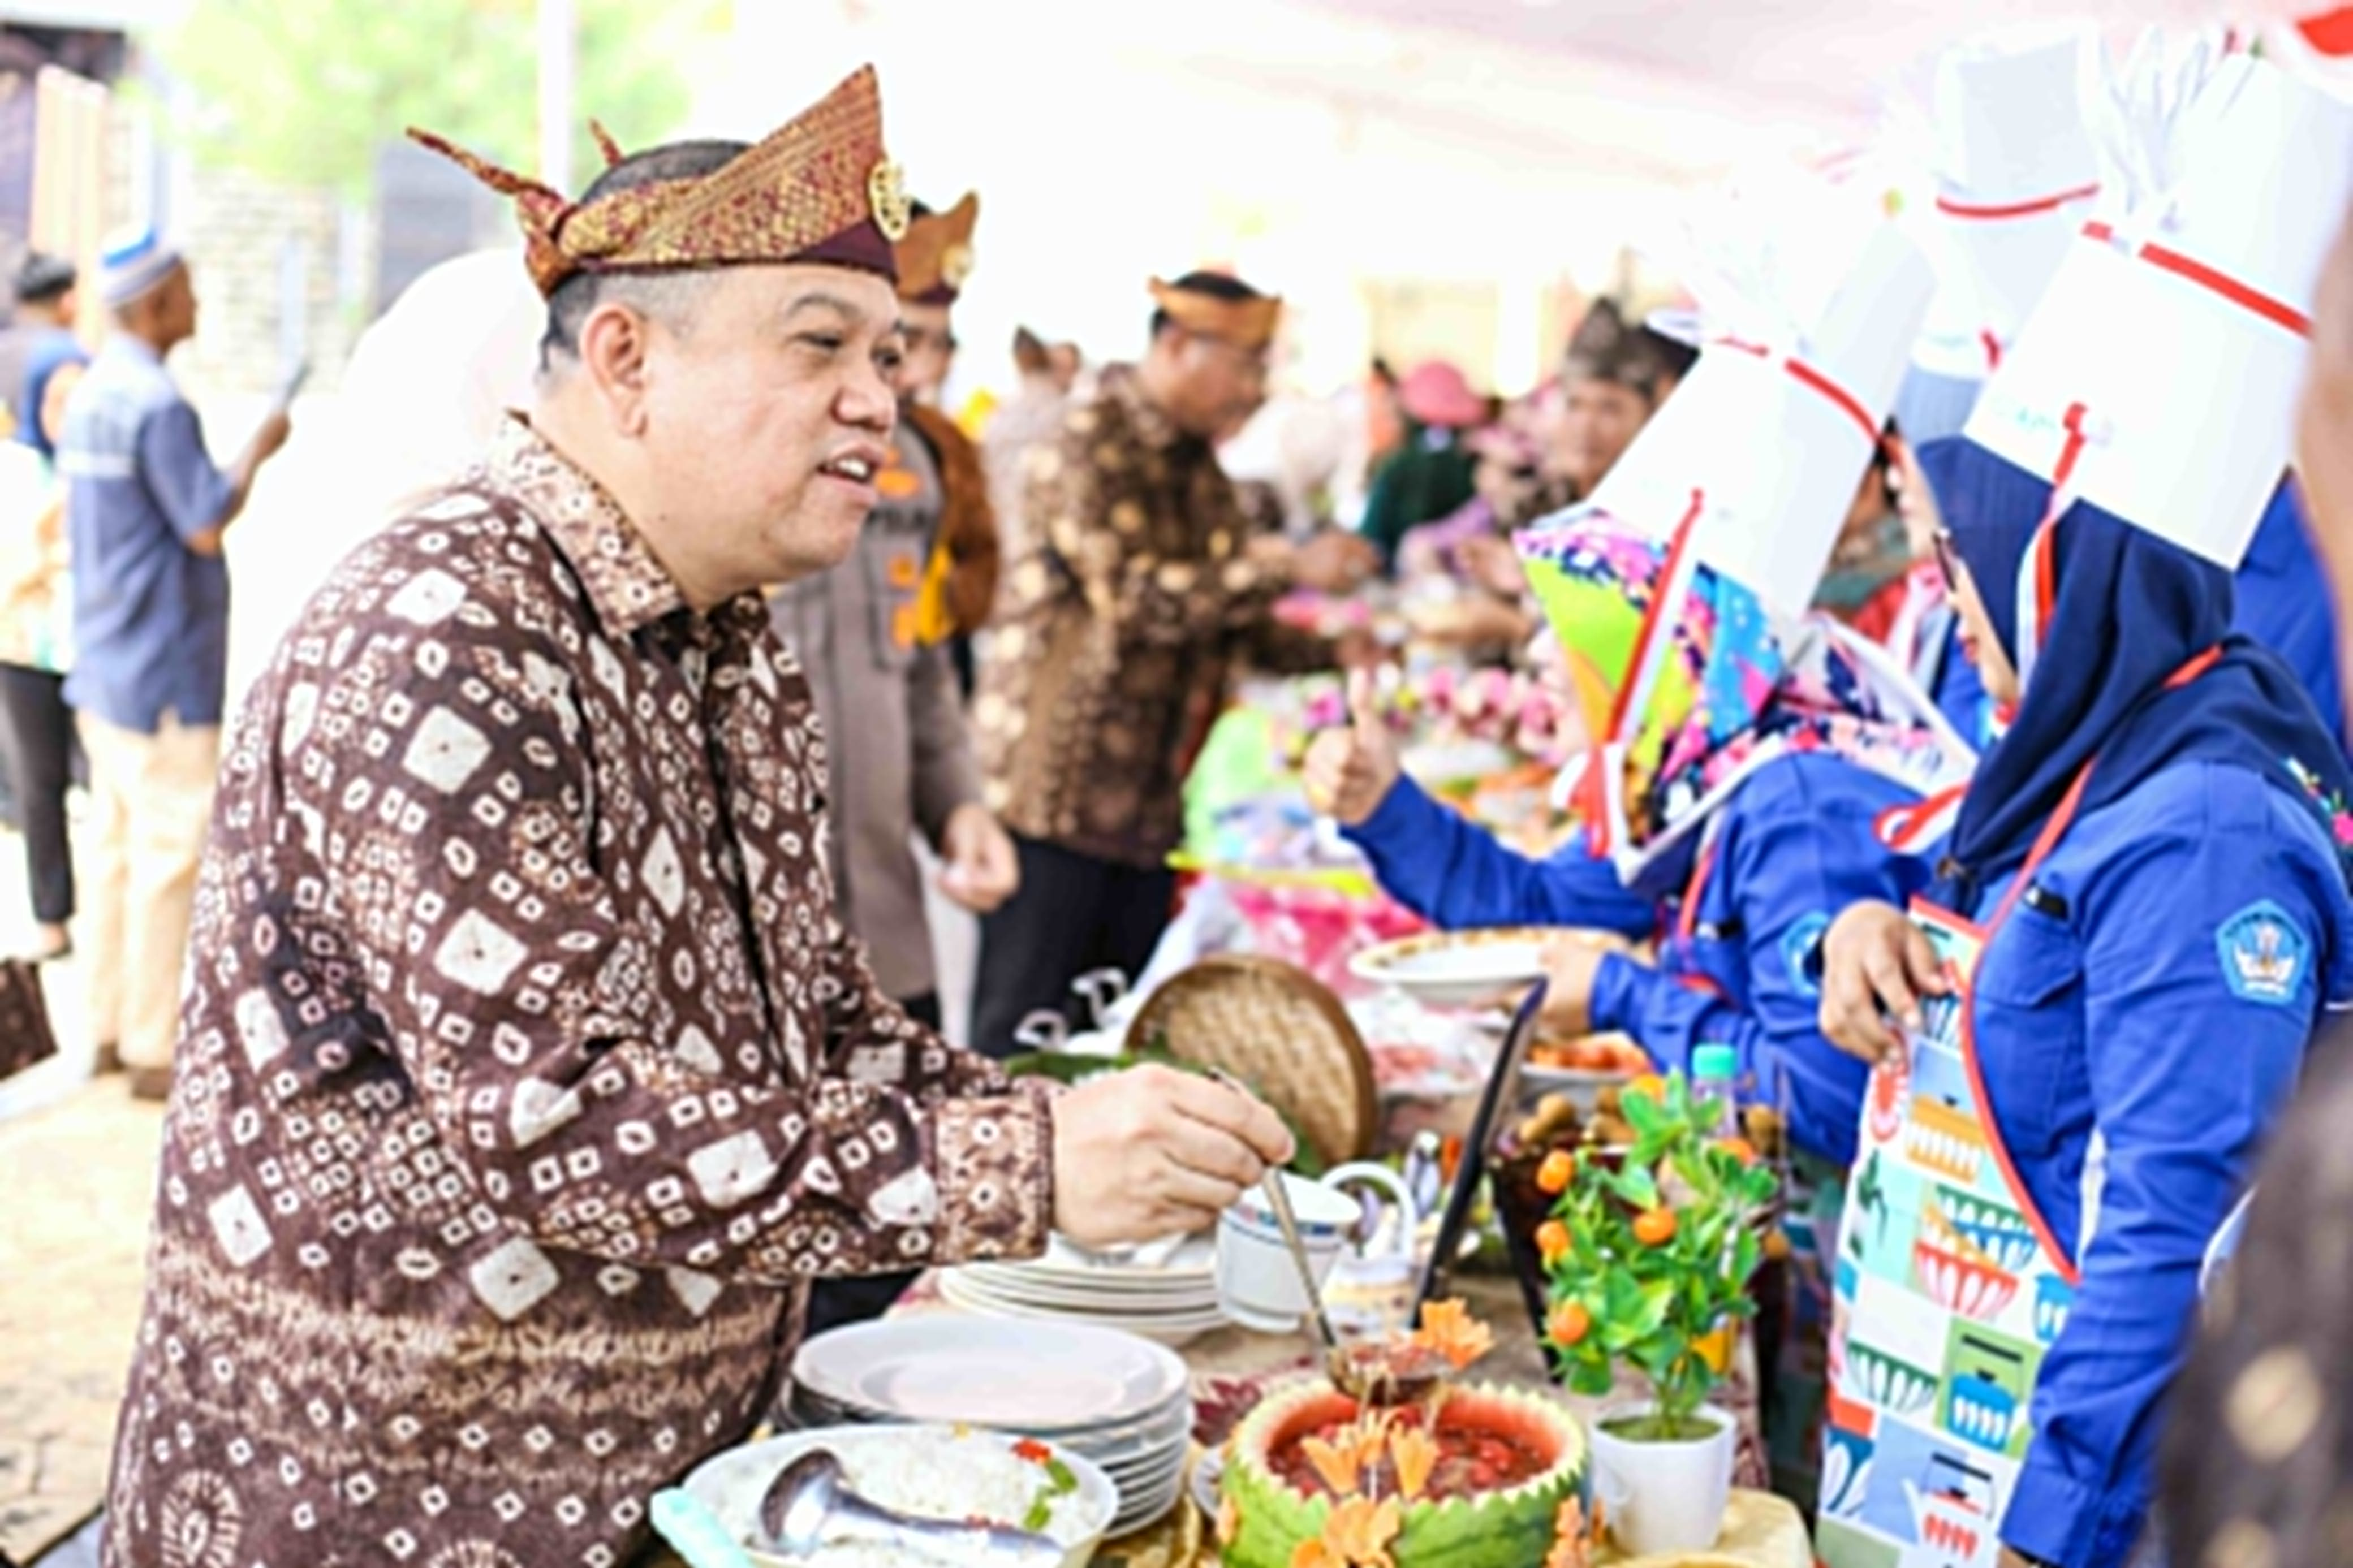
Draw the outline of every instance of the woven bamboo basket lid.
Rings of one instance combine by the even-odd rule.
[[[1178,1060],[1223,1068],[1247,1082],[1290,1120],[1328,1165],[1360,1159],[1369,1153],[1377,1130],[1378,1111],[1373,1067],[1364,1041],[1337,996],[1303,970],[1276,960],[1244,955],[1219,955],[1202,960],[1160,986],[1132,1021],[1124,1045],[1132,1054],[1160,1044]]]

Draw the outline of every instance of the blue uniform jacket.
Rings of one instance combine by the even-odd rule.
[[[2034,1435],[2004,1519],[2003,1540],[2028,1555],[2073,1568],[2125,1563],[2147,1514],[2160,1396],[2175,1373],[2198,1298],[2200,1261],[2242,1189],[2260,1140],[2293,1085],[2325,999],[2353,997],[2353,913],[2333,847],[2314,805],[2245,769],[2201,761],[2162,771],[2128,795],[2073,825],[1979,961],[1974,1034],[1996,1121],[2028,1193],[2082,1274],[2070,1317],[2040,1366],[2031,1408]],[[1962,915],[1982,921],[1997,908],[2007,885],[1989,886]],[[2086,1177],[2095,1133],[2105,1154]]]
[[[2350,756],[2335,612],[2327,579],[2304,530],[2299,507],[2276,504],[2267,510],[2234,581],[2234,626],[2281,657],[2313,700],[2326,730]]]
[[[1831,754],[1788,755],[1759,769],[1719,807],[1712,830],[1710,871],[1701,887],[1689,940],[1670,936],[1659,968],[1619,955],[1602,962],[1589,1011],[1596,1028],[1630,1034],[1662,1068],[1689,1068],[1692,1050],[1704,1042],[1733,1045],[1767,1103],[1787,1103],[1792,1139],[1804,1150],[1842,1165],[1854,1155],[1867,1068],[1820,1036],[1814,953],[1832,918],[1850,902],[1873,899],[1901,903],[1926,880],[1926,865],[1884,847],[1872,830],[1882,811],[1916,800],[1912,791]],[[1518,856],[1401,781],[1377,814],[1349,836],[1367,851],[1385,887],[1417,911],[1449,929],[1525,922],[1632,929],[1599,917],[1629,907],[1609,865],[1573,849],[1541,862]]]
[[[1400,776],[1373,815],[1343,836],[1365,852],[1380,884],[1391,896],[1436,926],[1448,931],[1531,924],[1607,930],[1637,941],[1651,938],[1660,923],[1657,906],[1624,889],[1611,863],[1589,856],[1580,837],[1541,861],[1512,851],[1459,813],[1435,801],[1409,777]]]

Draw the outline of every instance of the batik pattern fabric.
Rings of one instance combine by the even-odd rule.
[[[607,1568],[647,1544],[646,1500],[762,1420],[790,1366],[807,1278],[1039,1251],[1051,1211],[1048,1106],[885,1002],[831,906],[822,743],[807,684],[754,595],[696,614],[607,494],[519,422],[504,431],[487,467],[373,540],[315,597],[250,699],[229,751],[201,883],[142,1323],[118,1440],[105,1544],[108,1568],[289,1568],[326,1563],[440,1568]]]
[[[1926,789],[1955,766],[1901,693],[1822,617],[1809,618],[1786,638],[1751,590],[1702,564],[1694,572],[1680,612],[1651,614],[1667,576],[1667,552],[1659,541],[1603,513],[1589,510],[1527,531],[1516,542],[1537,600],[1556,637],[1588,735],[1612,735],[1622,690],[1631,677],[1647,622],[1668,642],[1643,711],[1627,718],[1624,792],[1628,825],[1638,846],[1688,826],[1736,781],[1770,756],[1790,752],[1831,752],[1883,775]]]
[[[1271,608],[1288,584],[1249,559],[1251,530],[1210,444],[1182,433],[1146,396],[1131,369],[1106,367],[1097,396],[1069,407],[1057,437],[1028,454],[1024,540],[986,657],[973,716],[989,807],[1013,833],[1109,862],[1156,868],[1183,838],[1183,778],[1227,698],[1230,669],[1241,659],[1282,674],[1330,667],[1331,643],[1276,623]]]

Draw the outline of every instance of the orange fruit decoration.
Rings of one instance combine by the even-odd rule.
[[[1536,1184],[1540,1190],[1547,1195],[1558,1195],[1566,1189],[1574,1173],[1576,1163],[1572,1155],[1565,1150],[1554,1150],[1546,1156],[1537,1172]]]
[[[1570,1348],[1582,1342],[1590,1330],[1591,1317],[1588,1310],[1579,1303],[1572,1301],[1562,1303],[1556,1307],[1548,1318],[1546,1326],[1547,1338],[1563,1348]]]
[[[1672,1241],[1677,1233],[1679,1223],[1673,1210],[1655,1207],[1637,1215],[1632,1227],[1637,1239],[1645,1245],[1654,1247],[1662,1246]]]
[[[1560,1220],[1546,1220],[1535,1232],[1535,1240],[1542,1258],[1548,1265],[1569,1252],[1570,1240],[1567,1226]]]

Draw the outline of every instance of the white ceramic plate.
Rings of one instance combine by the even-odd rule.
[[[1155,1523],[1166,1517],[1175,1506],[1183,1486],[1181,1472],[1161,1488],[1131,1499],[1123,1497],[1120,1511],[1106,1534],[1112,1537],[1123,1537]]]
[[[1048,1435],[1130,1420],[1155,1411],[1188,1389],[1184,1363],[1169,1351],[1127,1332],[1067,1321],[1036,1324],[1001,1320],[918,1317],[853,1325],[805,1341],[795,1360],[794,1378],[836,1405],[921,1422],[961,1423]]]
[[[1531,1063],[1523,1066],[1520,1082],[1523,1100],[1549,1093],[1564,1094],[1583,1112],[1592,1112],[1600,1089],[1625,1086],[1640,1074],[1634,1071],[1619,1072],[1546,1067]]]
[[[1145,1498],[1161,1493],[1180,1479],[1184,1468],[1185,1452],[1180,1448],[1166,1456],[1155,1464],[1120,1473],[1105,1470],[1118,1488],[1124,1499],[1130,1496]]]
[[[1110,1329],[1174,1349],[1228,1324],[1223,1312],[1213,1310],[1187,1316],[1113,1314],[1084,1310],[1034,1306],[976,1293],[955,1281],[942,1279],[942,1297],[951,1305],[979,1319],[1010,1322]]]
[[[1105,1326],[1113,1328],[1150,1322],[1189,1322],[1210,1328],[1222,1321],[1215,1295],[1179,1301],[1143,1302],[1116,1299],[1084,1298],[1027,1290],[984,1279],[942,1279],[943,1292],[961,1301],[981,1301],[1016,1309],[1031,1315],[1066,1317],[1082,1320],[1101,1319]]]
[[[1147,1459],[1162,1458],[1173,1451],[1180,1455],[1188,1447],[1195,1412],[1191,1399],[1185,1395],[1138,1421],[1069,1432],[1057,1437],[1058,1444],[1079,1453],[1115,1475]],[[796,1389],[784,1415],[795,1429],[806,1430],[875,1424],[815,1399],[807,1390]]]
[[[1144,1289],[1109,1285],[1085,1279],[999,1266],[975,1265],[954,1270],[951,1276],[997,1293],[1017,1295],[1031,1300],[1079,1306],[1103,1305],[1133,1311],[1192,1310],[1216,1300],[1215,1276],[1208,1274],[1170,1284]]]
[[[1213,1275],[1150,1289],[1111,1288],[1082,1279],[1039,1274],[996,1266],[974,1265],[946,1271],[941,1275],[996,1294],[1079,1307],[1101,1307],[1129,1312],[1197,1311],[1215,1303],[1218,1295]]]
[[[747,1542],[755,1522],[760,1500],[778,1471],[802,1454],[819,1447],[835,1451],[855,1473],[857,1454],[904,1444],[911,1435],[927,1430],[916,1426],[875,1426],[785,1435],[725,1451],[700,1465],[683,1483],[684,1489],[711,1510],[733,1541]],[[1120,1529],[1122,1518],[1133,1510],[1109,1476],[1082,1456],[1057,1447],[1056,1452],[1078,1480],[1078,1536],[1066,1552],[1062,1568],[1086,1568],[1101,1542]],[[955,1440],[1010,1449],[1014,1439],[987,1431],[958,1434]],[[792,1561],[749,1549],[747,1554],[763,1568],[790,1568]],[[930,1428],[933,1436],[947,1436],[937,1428]]]
[[[1187,1447],[1195,1413],[1189,1398],[1180,1400],[1144,1422],[1073,1434],[1060,1440],[1109,1469],[1135,1463],[1139,1456],[1163,1453],[1172,1448],[1180,1451]]]
[[[1562,934],[1557,931],[1516,928],[1446,933],[1427,933],[1383,943],[1357,954],[1351,962],[1351,973],[1369,984],[1398,988],[1427,1004],[1437,1005],[1472,1005],[1532,983],[1544,975],[1542,955],[1546,945]]]
[[[1059,1275],[1067,1275],[1121,1285],[1149,1286],[1215,1272],[1214,1232],[1205,1232],[1186,1237],[1172,1249],[1156,1248],[1131,1253],[1099,1253],[1080,1247],[1058,1236],[1050,1237],[1047,1252],[1037,1259],[995,1266]]]

